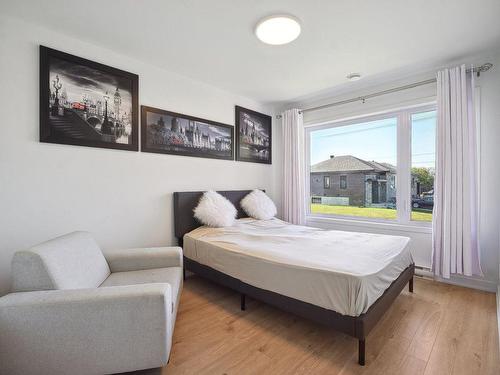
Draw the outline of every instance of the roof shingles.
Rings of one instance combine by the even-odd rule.
[[[387,163],[380,163],[373,161],[368,161],[349,155],[340,155],[342,156],[331,157],[331,158],[311,166],[311,172],[321,173],[322,172],[360,172],[358,171],[367,172],[387,172],[395,170],[395,167]]]

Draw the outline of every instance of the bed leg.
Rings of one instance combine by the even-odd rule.
[[[186,270],[184,266],[183,268],[183,279],[185,282],[186,278]]]
[[[409,289],[409,292],[412,293],[413,293],[413,276],[409,281],[408,285]]]
[[[359,342],[358,357],[358,361],[359,365],[364,366],[365,364],[365,339],[360,339]]]
[[[241,294],[241,310],[244,311],[246,310],[246,295],[242,293]]]

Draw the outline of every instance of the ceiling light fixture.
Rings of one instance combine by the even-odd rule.
[[[361,79],[361,74],[359,73],[352,73],[348,74],[346,78],[350,80],[351,81],[359,81],[357,80]]]
[[[267,44],[274,45],[281,45],[289,43],[296,39],[301,34],[301,27],[299,21],[295,17],[287,15],[274,15],[263,19],[258,23],[255,29],[255,33],[259,40]]]

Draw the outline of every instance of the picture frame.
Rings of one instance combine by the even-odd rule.
[[[139,79],[138,75],[60,51],[40,45],[39,50],[40,56],[40,99],[39,138],[40,142],[135,151],[139,150],[139,114],[138,95]]]
[[[229,125],[214,121],[147,106],[141,106],[141,152],[170,154],[175,155],[228,160],[234,160],[234,127]]]
[[[271,116],[252,110],[235,105],[235,118],[236,144],[236,160],[241,161],[268,164],[272,164],[272,120]]]

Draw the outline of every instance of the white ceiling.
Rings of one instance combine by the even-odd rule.
[[[346,74],[359,71],[365,77],[372,77],[405,68],[431,64],[441,64],[500,45],[500,0],[227,0],[49,0],[1,0],[0,12],[27,20],[139,59],[145,60],[169,70],[263,102],[285,102],[346,83]],[[286,46],[270,46],[261,43],[253,34],[253,29],[259,18],[276,13],[290,13],[302,21],[302,33],[298,39]]]

